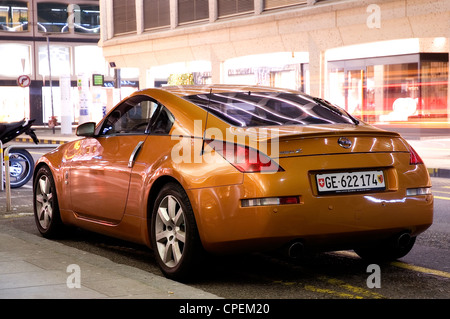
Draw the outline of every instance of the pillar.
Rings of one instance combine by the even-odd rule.
[[[61,116],[60,123],[61,121],[61,133],[68,135],[72,134],[72,110],[71,89],[71,80],[70,75],[61,75],[60,78],[61,103],[61,108],[60,112]]]
[[[309,36],[308,45],[309,43],[309,60],[310,82],[310,95],[318,97],[324,97],[325,91],[325,74],[326,70],[325,61],[325,53],[319,46],[311,36]]]
[[[446,40],[448,40],[449,61],[448,66],[448,77],[447,94],[447,120],[449,124],[450,122],[450,37]]]
[[[223,84],[224,82],[224,76],[223,71],[224,73],[223,66],[223,61],[220,61],[219,59],[214,52],[211,52],[211,56],[210,60],[211,64],[211,70],[212,84]]]

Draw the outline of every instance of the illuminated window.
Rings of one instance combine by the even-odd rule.
[[[13,32],[24,31],[28,31],[28,7],[26,2],[12,1],[0,1],[0,30]]]
[[[51,69],[52,77],[63,75],[70,75],[71,71],[70,48],[66,46],[60,45],[55,45],[51,44],[50,47],[50,53]],[[48,50],[46,45],[42,45],[38,47],[39,61],[39,74],[45,76],[49,76],[50,72],[48,62]]]
[[[93,5],[74,5],[74,29],[76,33],[81,33],[96,34],[100,33],[100,15],[99,6]]]
[[[103,74],[107,74],[108,70],[107,63],[102,54],[102,50],[99,46],[95,45],[83,45],[74,47],[74,54],[75,74],[89,74],[94,73]]]
[[[0,75],[4,76],[15,77],[24,74],[31,74],[30,57],[30,45],[18,44],[6,43],[4,44],[0,44]]]
[[[421,62],[421,66],[420,75],[421,79],[419,107],[421,111],[418,117],[422,119],[448,119],[447,94],[448,94],[449,62],[445,61],[438,61],[431,59],[427,61],[425,56]]]
[[[429,120],[442,121],[447,121],[448,117],[447,101],[448,81],[448,54],[434,53],[427,54],[422,53],[417,54],[339,61],[329,61],[330,100],[346,109],[351,114],[371,123],[384,122],[405,122]]]
[[[64,33],[69,32],[67,4],[57,3],[37,3],[38,19],[38,31],[43,32]]]

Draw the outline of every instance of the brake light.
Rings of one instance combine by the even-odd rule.
[[[263,173],[285,171],[281,167],[265,154],[253,148],[247,146],[212,140],[210,140],[205,142],[237,169],[241,172],[246,173]]]
[[[423,160],[421,158],[417,152],[412,148],[414,147],[409,146],[410,148],[410,165],[413,165],[424,164]]]

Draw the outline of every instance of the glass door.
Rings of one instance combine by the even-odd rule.
[[[346,108],[349,113],[363,120],[366,120],[365,107],[365,73],[366,73],[364,69],[357,69],[355,70],[347,70],[346,75],[346,82],[347,82],[345,95],[346,101]]]

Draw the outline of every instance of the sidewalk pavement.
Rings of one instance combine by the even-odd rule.
[[[70,299],[138,298],[155,299],[218,299],[219,297],[196,288],[188,286],[136,268],[116,263],[106,258],[70,247],[57,242],[45,239],[39,235],[25,232],[12,225],[3,214],[3,222],[0,217],[0,299],[53,299],[57,298]],[[423,159],[433,177],[450,177],[450,136],[407,139]],[[75,135],[62,135],[58,131],[42,130],[37,129],[36,132],[41,144],[60,144],[77,139]],[[16,211],[16,216],[25,215],[30,216],[32,213],[29,207],[26,213]],[[26,137],[21,136],[14,142],[30,142]],[[70,288],[80,283],[80,288]],[[77,278],[78,271],[81,276]],[[0,196],[3,201],[5,196]]]
[[[0,299],[144,299],[218,299],[219,297],[196,288],[177,282],[162,277],[137,268],[117,263],[100,256],[73,248],[57,242],[45,239],[39,235],[25,232],[15,227],[4,220],[0,224]]]

